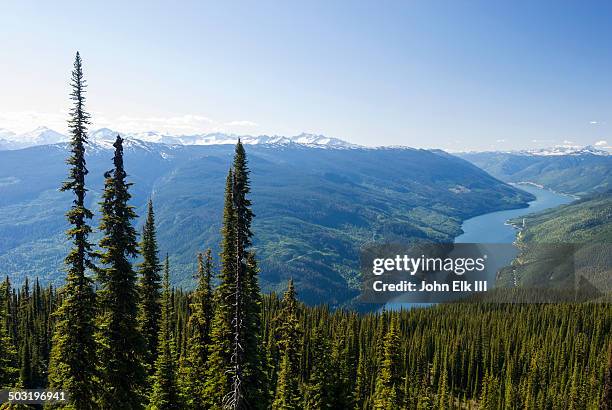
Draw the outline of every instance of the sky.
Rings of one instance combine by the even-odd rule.
[[[608,1],[410,1],[163,1],[129,2],[65,1],[41,2],[0,0],[0,127],[21,133],[43,125],[64,133],[66,126],[70,72],[76,50],[80,51],[88,84],[87,106],[93,117],[92,128],[107,127],[123,132],[156,131],[178,134],[221,132],[241,134],[296,135],[302,132],[321,134],[368,146],[393,145],[460,150],[521,149],[566,144],[612,146],[612,2]]]

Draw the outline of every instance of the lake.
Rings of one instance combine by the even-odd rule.
[[[515,186],[534,195],[536,199],[529,203],[528,207],[524,208],[500,211],[484,214],[464,221],[462,225],[462,229],[464,233],[455,238],[455,243],[512,243],[515,239],[517,232],[515,228],[510,225],[506,224],[508,220],[526,215],[530,213],[538,212],[572,202],[574,198],[570,196],[553,192],[530,184],[520,184]]]
[[[455,238],[455,243],[477,243],[483,254],[496,255],[488,260],[486,270],[490,272],[489,283],[495,283],[496,272],[500,269],[509,265],[518,253],[518,249],[513,247],[500,251],[500,247],[494,244],[512,244],[517,236],[517,229],[507,223],[508,220],[562,205],[572,202],[574,198],[568,195],[556,193],[530,184],[517,184],[516,187],[534,195],[536,199],[530,202],[528,207],[516,209],[492,212],[471,218],[463,222],[462,227],[463,233]],[[431,306],[433,303],[407,303],[387,302],[384,308],[390,310],[408,309]]]

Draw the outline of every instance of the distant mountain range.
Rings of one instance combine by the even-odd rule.
[[[124,133],[105,128],[90,131],[89,138],[94,143],[105,145],[113,141],[118,134],[127,139],[171,145],[214,145],[235,144],[239,137],[244,144],[252,145],[259,144],[269,144],[280,145],[297,144],[317,148],[359,148],[359,146],[339,139],[319,135],[303,133],[293,137],[261,135],[257,136],[216,133],[211,133],[188,135],[171,135],[153,131],[134,133]],[[13,150],[36,146],[52,144],[69,141],[67,136],[45,127],[39,127],[34,130],[23,134],[17,134],[5,129],[0,129],[0,150]]]
[[[46,127],[39,127],[31,131],[21,134],[17,134],[8,130],[0,128],[0,150],[10,150],[26,148],[32,146],[38,146],[58,143],[67,140],[67,137],[62,134],[50,129]]]
[[[552,149],[540,150],[508,152],[479,152],[457,153],[456,155],[471,162],[496,177],[506,182],[531,182],[556,191],[581,196],[588,195],[593,192],[603,192],[612,188],[612,155],[605,151],[592,147],[557,147]]]
[[[256,217],[254,221],[255,245],[261,265],[261,279],[263,290],[282,290],[290,277],[299,284],[301,298],[308,302],[325,302],[338,305],[350,300],[358,290],[359,247],[370,241],[416,240],[450,241],[460,233],[461,221],[489,211],[525,206],[532,196],[500,181],[468,162],[442,151],[401,148],[365,149],[313,135],[287,140],[246,145],[252,176],[252,198]],[[147,199],[151,197],[155,203],[161,252],[170,254],[175,286],[191,287],[196,252],[211,247],[217,256],[225,177],[233,154],[234,145],[179,145],[129,139],[125,143],[125,160],[136,212],[143,216]],[[67,142],[21,149],[0,151],[0,274],[8,274],[18,283],[28,276],[55,283],[63,280],[62,261],[67,249],[65,212],[70,207],[71,195],[57,191],[66,176]],[[87,149],[88,183],[88,207],[98,213],[104,171],[112,167],[111,131],[96,131]]]
[[[337,138],[305,133],[290,137],[261,135],[257,136],[219,133],[207,133],[187,135],[175,135],[154,131],[128,133],[112,130],[108,128],[101,128],[89,131],[90,141],[95,144],[106,145],[111,145],[117,135],[121,135],[124,139],[173,145],[216,145],[235,144],[239,137],[244,144],[253,145],[264,144],[279,145],[298,144],[315,148],[366,148]],[[0,150],[11,150],[43,145],[53,144],[68,141],[68,136],[43,126],[26,133],[18,134],[0,127]],[[564,145],[549,148],[515,151],[500,151],[484,152],[478,151],[457,153],[461,156],[469,156],[475,154],[502,154],[528,156],[575,156],[586,155],[609,156],[610,153],[592,146],[574,146]],[[409,148],[400,146],[378,148]]]
[[[529,156],[572,156],[587,155],[608,156],[611,154],[607,151],[590,145],[585,146],[567,145],[558,145],[553,147],[524,150],[498,151],[464,151],[456,153],[461,156],[465,155],[480,154],[503,154]]]

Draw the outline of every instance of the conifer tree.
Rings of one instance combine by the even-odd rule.
[[[114,169],[105,173],[105,187],[102,197],[101,208],[102,214],[100,230],[104,235],[100,241],[101,254],[100,259],[104,266],[97,271],[101,288],[99,292],[101,315],[99,322],[99,352],[101,377],[100,404],[102,408],[111,408],[120,402],[125,409],[140,407],[142,400],[141,395],[144,382],[144,373],[142,365],[142,338],[136,322],[138,293],[135,274],[131,261],[137,254],[136,232],[131,222],[136,216],[134,210],[128,203],[131,197],[129,190],[131,184],[126,181],[123,158],[123,139],[118,135],[114,145]]]
[[[247,197],[250,191],[249,174],[245,151],[240,141],[237,143],[233,165],[226,180],[225,201],[222,231],[220,284],[215,294],[215,315],[212,326],[212,339],[208,370],[209,374],[206,390],[212,407],[225,407],[237,409],[248,408],[263,408],[267,406],[265,389],[266,387],[260,347],[261,343],[261,301],[257,277],[258,271],[254,255],[250,250],[252,233],[251,226],[253,215],[250,201]]]
[[[144,360],[147,367],[147,371],[152,374],[154,364],[157,353],[157,343],[159,335],[159,324],[161,313],[160,303],[161,295],[161,286],[160,267],[156,234],[155,219],[152,200],[149,200],[148,204],[146,221],[143,227],[142,236],[140,247],[143,260],[138,266],[139,280],[139,302],[138,321],[140,330],[144,340]]]
[[[449,391],[448,381],[448,377],[446,363],[445,361],[442,371],[441,375],[438,382],[438,390],[436,399],[438,403],[437,408],[445,408],[448,402],[451,395]]]
[[[483,380],[481,392],[480,402],[480,406],[484,409],[495,409],[499,408],[498,378],[494,377],[488,370]]]
[[[91,229],[87,222],[93,215],[85,205],[86,188],[85,179],[87,172],[85,156],[85,147],[87,143],[87,127],[90,117],[85,108],[85,93],[86,83],[83,76],[81,56],[77,52],[72,73],[71,85],[72,89],[70,96],[73,102],[68,123],[70,130],[70,156],[67,161],[70,166],[69,177],[61,187],[61,191],[71,191],[74,196],[72,207],[66,214],[71,227],[66,233],[72,241],[72,248],[65,260],[67,270],[66,283],[62,292],[62,304],[56,312],[57,321],[53,341],[49,370],[49,383],[52,388],[65,390],[69,392],[72,407],[76,409],[88,409],[93,407],[92,398],[95,393],[94,381],[96,374],[96,351],[94,337],[95,296],[90,278],[85,274],[88,269],[95,269],[92,262],[93,252],[88,239]]]
[[[311,351],[312,357],[312,369],[306,387],[304,408],[310,410],[325,409],[329,409],[333,408],[333,401],[332,392],[328,380],[329,375],[331,372],[330,365],[329,344],[320,325],[314,331],[312,338],[312,347]]]
[[[399,408],[401,402],[398,391],[400,380],[398,371],[399,361],[399,336],[396,327],[395,321],[392,321],[389,330],[385,337],[383,346],[384,354],[381,366],[376,382],[373,403],[374,408],[378,410],[390,410]]]
[[[8,334],[7,330],[8,302],[6,301],[7,295],[10,295],[10,289],[8,292],[9,284],[8,279],[0,286],[0,388],[12,387],[16,383],[18,375],[17,360],[17,353],[11,339]]]
[[[301,409],[299,383],[300,344],[301,332],[297,315],[297,300],[293,280],[290,280],[286,291],[282,299],[279,319],[280,325],[276,332],[280,335],[279,346],[281,360],[275,397],[272,407],[274,409]]]
[[[506,368],[505,376],[506,376],[504,388],[504,409],[509,410],[513,409],[517,407],[515,401],[515,388],[513,378],[513,367],[511,361]]]
[[[359,356],[356,375],[355,390],[353,394],[353,400],[355,405],[354,409],[358,410],[362,409],[365,401],[368,396],[369,392],[369,377],[366,367],[366,358],[364,353],[362,352]]]
[[[608,350],[608,362],[604,378],[604,388],[603,395],[600,402],[600,410],[612,409],[612,343],[610,343]]]
[[[19,338],[20,342],[19,351],[19,355],[21,359],[20,366],[20,375],[19,379],[20,387],[29,389],[35,387],[34,382],[32,355],[33,321],[31,306],[29,282],[27,276],[19,295]]]
[[[254,215],[251,209],[251,202],[248,197],[250,190],[250,172],[245,150],[243,145],[239,139],[235,149],[233,171],[232,199],[236,217],[236,249],[234,315],[233,321],[234,327],[234,345],[232,365],[234,369],[232,373],[233,385],[232,401],[240,408],[244,406],[252,408],[266,408],[267,384],[263,364],[261,324],[261,295],[258,280],[258,267],[254,252],[250,248],[252,244],[252,236],[251,225]],[[242,396],[243,404],[238,400]]]
[[[189,335],[186,357],[181,363],[181,383],[185,404],[191,409],[202,409],[206,407],[205,397],[206,363],[208,358],[208,349],[210,342],[210,335],[213,310],[212,291],[212,259],[211,250],[207,249],[205,257],[202,253],[198,254],[197,288],[191,297],[191,307],[192,313],[188,321]]]
[[[255,252],[251,250],[246,253],[246,293],[248,297],[246,301],[245,350],[245,354],[246,358],[244,379],[247,386],[245,394],[248,403],[255,403],[254,408],[268,408],[269,398],[269,388],[264,361],[262,326],[262,301],[258,278],[259,269],[257,263]]]
[[[166,256],[164,271],[162,306],[160,330],[158,336],[158,353],[155,365],[155,373],[153,377],[153,385],[150,403],[152,408],[161,410],[172,409],[181,409],[176,378],[175,353],[175,341],[172,329],[171,319],[172,315],[172,297],[169,282],[170,269],[168,256]]]
[[[214,294],[215,306],[214,315],[211,327],[211,342],[208,355],[206,385],[205,390],[209,408],[223,408],[226,404],[226,397],[230,392],[231,386],[228,371],[231,365],[232,333],[232,302],[236,257],[235,249],[236,237],[235,231],[236,225],[236,217],[232,199],[233,173],[230,168],[226,181],[224,209],[223,214],[221,252],[221,261],[220,282]]]

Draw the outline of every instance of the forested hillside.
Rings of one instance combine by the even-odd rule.
[[[508,182],[533,182],[555,191],[582,196],[594,192],[603,192],[612,188],[612,157],[605,152],[597,152],[585,151],[563,155],[535,155],[527,153],[514,152],[495,152],[461,153],[459,156],[473,163],[501,180]]]
[[[290,277],[294,277],[304,301],[340,303],[355,295],[358,247],[367,241],[400,238],[410,238],[449,241],[459,233],[462,220],[488,211],[524,206],[531,196],[498,181],[467,162],[439,151],[404,149],[328,149],[289,145],[245,145],[252,170],[255,245],[262,267],[262,287],[266,290],[281,289]],[[175,271],[173,285],[193,287],[194,256],[198,250],[209,247],[218,255],[224,179],[234,146],[177,146],[124,140],[128,181],[133,182],[131,203],[139,217],[135,222],[138,227],[143,224],[148,198],[154,199],[159,227],[160,250],[169,252]],[[49,145],[13,151],[0,151],[0,272],[8,274],[19,284],[26,275],[59,285],[63,282],[62,259],[67,250],[63,233],[67,226],[63,214],[70,201],[68,194],[58,192],[57,188],[65,173],[66,145]],[[89,171],[87,205],[95,210],[103,189],[104,174],[113,155],[112,141],[102,144],[90,141],[85,152]],[[93,238],[100,237],[94,229]]]
[[[592,194],[572,203],[514,220],[509,221],[519,228],[517,242],[520,252],[512,267],[502,273],[502,282],[514,281],[516,285],[533,286],[548,286],[561,281],[560,272],[555,273],[555,263],[550,266],[536,262],[550,260],[562,261],[563,257],[550,256],[556,253],[564,253],[571,256],[569,268],[564,270],[577,278],[584,278],[599,291],[605,293],[612,291],[612,258],[612,192],[608,191],[600,194]]]

